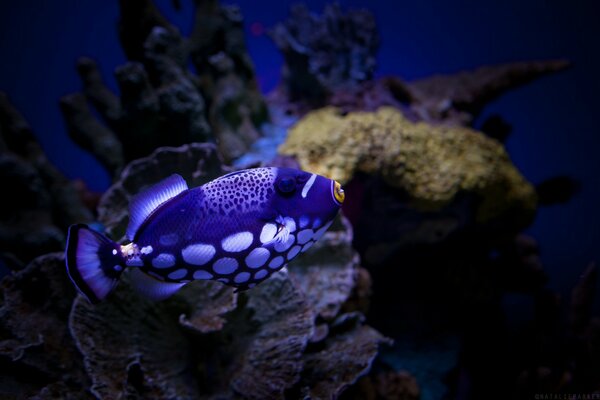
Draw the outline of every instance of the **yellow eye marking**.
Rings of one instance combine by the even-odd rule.
[[[335,180],[334,187],[334,196],[335,198],[340,204],[344,202],[345,196],[344,190],[342,188],[340,184],[336,181]]]

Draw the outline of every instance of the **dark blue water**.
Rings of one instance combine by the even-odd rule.
[[[499,113],[515,127],[507,147],[515,163],[529,180],[536,183],[558,174],[566,174],[581,180],[583,191],[568,204],[540,209],[536,222],[528,231],[540,241],[543,260],[551,278],[550,285],[566,295],[587,263],[600,258],[600,162],[597,157],[600,146],[599,112],[600,62],[597,40],[600,36],[599,14],[592,0],[577,2],[577,6],[558,0],[478,2],[474,1],[442,2],[430,1],[341,1],[342,7],[367,7],[375,13],[383,41],[379,56],[379,75],[396,74],[408,79],[415,79],[435,73],[447,73],[488,64],[530,59],[567,58],[575,64],[569,71],[546,78],[506,95],[489,106],[480,120],[493,113]],[[79,56],[90,56],[98,60],[110,87],[117,88],[111,70],[126,60],[117,41],[116,25],[118,9],[116,0],[25,1],[0,3],[0,90],[6,91],[31,124],[51,160],[70,178],[83,178],[93,190],[104,190],[109,184],[108,178],[96,161],[72,143],[66,135],[58,107],[58,97],[81,88],[73,65]],[[275,47],[262,31],[286,17],[291,2],[238,1],[246,20],[249,50],[254,60],[262,88],[267,91],[277,83],[281,59]],[[183,1],[182,12],[175,12],[166,0],[156,2],[161,10],[185,33],[192,26],[191,1]],[[321,12],[324,1],[307,1],[309,8]]]

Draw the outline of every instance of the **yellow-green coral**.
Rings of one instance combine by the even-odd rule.
[[[344,183],[348,182],[356,172],[380,175],[389,185],[405,190],[413,199],[415,207],[425,210],[437,210],[447,205],[460,193],[464,192],[477,194],[482,199],[476,211],[477,221],[483,222],[506,215],[512,211],[534,214],[537,201],[535,190],[523,177],[512,163],[504,148],[499,142],[471,129],[460,127],[434,126],[423,122],[413,123],[407,119],[396,108],[384,107],[375,112],[354,112],[343,116],[337,108],[327,107],[308,114],[292,128],[286,141],[278,150],[282,154],[295,156],[303,169],[327,176]]]

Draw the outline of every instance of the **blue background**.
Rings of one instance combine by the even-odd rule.
[[[449,73],[488,64],[537,59],[566,58],[574,63],[570,70],[538,81],[504,96],[487,107],[478,124],[492,113],[500,113],[514,128],[507,145],[514,163],[533,184],[558,174],[567,174],[580,180],[583,189],[569,204],[541,208],[535,223],[528,231],[540,241],[543,263],[550,275],[549,285],[566,296],[584,267],[591,261],[599,259],[600,225],[600,163],[597,156],[600,139],[597,116],[600,111],[599,50],[600,26],[595,1],[463,1],[449,2],[429,1],[340,1],[343,8],[368,8],[376,15],[382,40],[379,56],[378,75],[394,74],[409,80],[440,73]],[[108,178],[94,159],[78,148],[67,137],[58,107],[58,97],[81,88],[74,66],[78,56],[89,56],[98,60],[108,85],[116,90],[112,69],[125,61],[117,39],[118,4],[116,0],[56,1],[25,0],[17,2],[3,1],[0,5],[0,90],[4,90],[30,123],[51,160],[70,178],[83,178],[93,190],[105,190],[109,183]],[[263,91],[271,90],[278,82],[281,57],[269,38],[260,32],[287,17],[291,2],[238,1],[246,20],[247,41]],[[193,18],[191,1],[182,1],[184,7],[179,13],[172,8],[168,0],[156,1],[162,12],[186,34],[190,31]],[[322,10],[324,1],[306,1],[309,8],[317,13]]]

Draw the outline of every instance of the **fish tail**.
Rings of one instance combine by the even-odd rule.
[[[71,280],[78,290],[82,294],[92,303],[96,303],[104,299],[115,287],[121,274],[125,268],[125,260],[120,250],[120,245],[83,224],[69,226],[65,256],[67,272]]]

